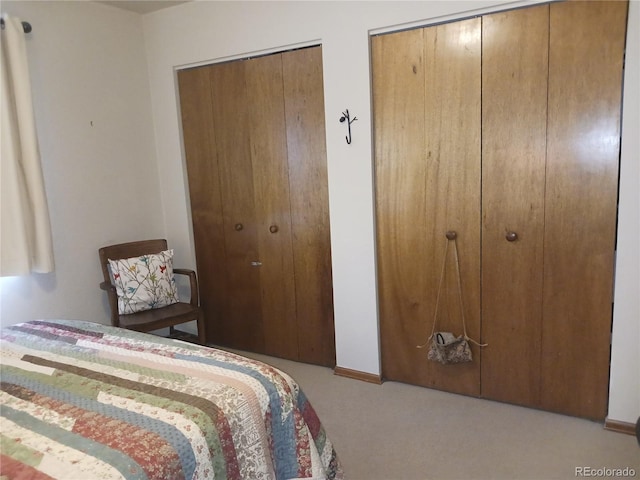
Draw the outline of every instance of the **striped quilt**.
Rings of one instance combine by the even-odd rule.
[[[227,352],[160,337],[88,322],[56,320],[30,322],[3,328],[1,332],[0,478],[101,480],[106,479],[292,479],[297,478],[342,479],[342,472],[335,451],[313,409],[294,380],[274,367]]]

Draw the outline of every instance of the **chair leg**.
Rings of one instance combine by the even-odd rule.
[[[202,311],[200,311],[200,312],[197,319],[197,324],[199,343],[203,345],[206,345],[206,332],[205,327],[204,316]]]

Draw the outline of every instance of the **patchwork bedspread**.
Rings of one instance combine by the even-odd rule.
[[[102,480],[116,478],[139,479],[247,479],[342,478],[342,471],[333,447],[313,409],[294,380],[274,367],[227,352],[95,323],[57,320],[30,322],[3,328],[1,332],[0,449],[0,477],[5,478]]]

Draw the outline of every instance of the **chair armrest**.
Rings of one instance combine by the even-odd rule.
[[[199,302],[198,285],[195,271],[190,269],[174,268],[173,270],[174,274],[179,274],[184,275],[189,277],[190,283],[190,292],[191,296],[190,300],[190,304],[194,306],[198,306]]]
[[[111,321],[112,325],[116,326],[120,326],[118,309],[118,305],[117,292],[115,286],[109,282],[105,281],[100,283],[100,288],[106,291],[108,295],[108,299],[110,307],[111,315]]]

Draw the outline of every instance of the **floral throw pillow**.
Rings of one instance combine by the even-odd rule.
[[[174,279],[172,261],[174,250],[170,249],[156,254],[151,254],[126,259],[108,260],[118,297],[118,308],[120,314],[128,314],[170,305],[179,301],[176,284]]]

